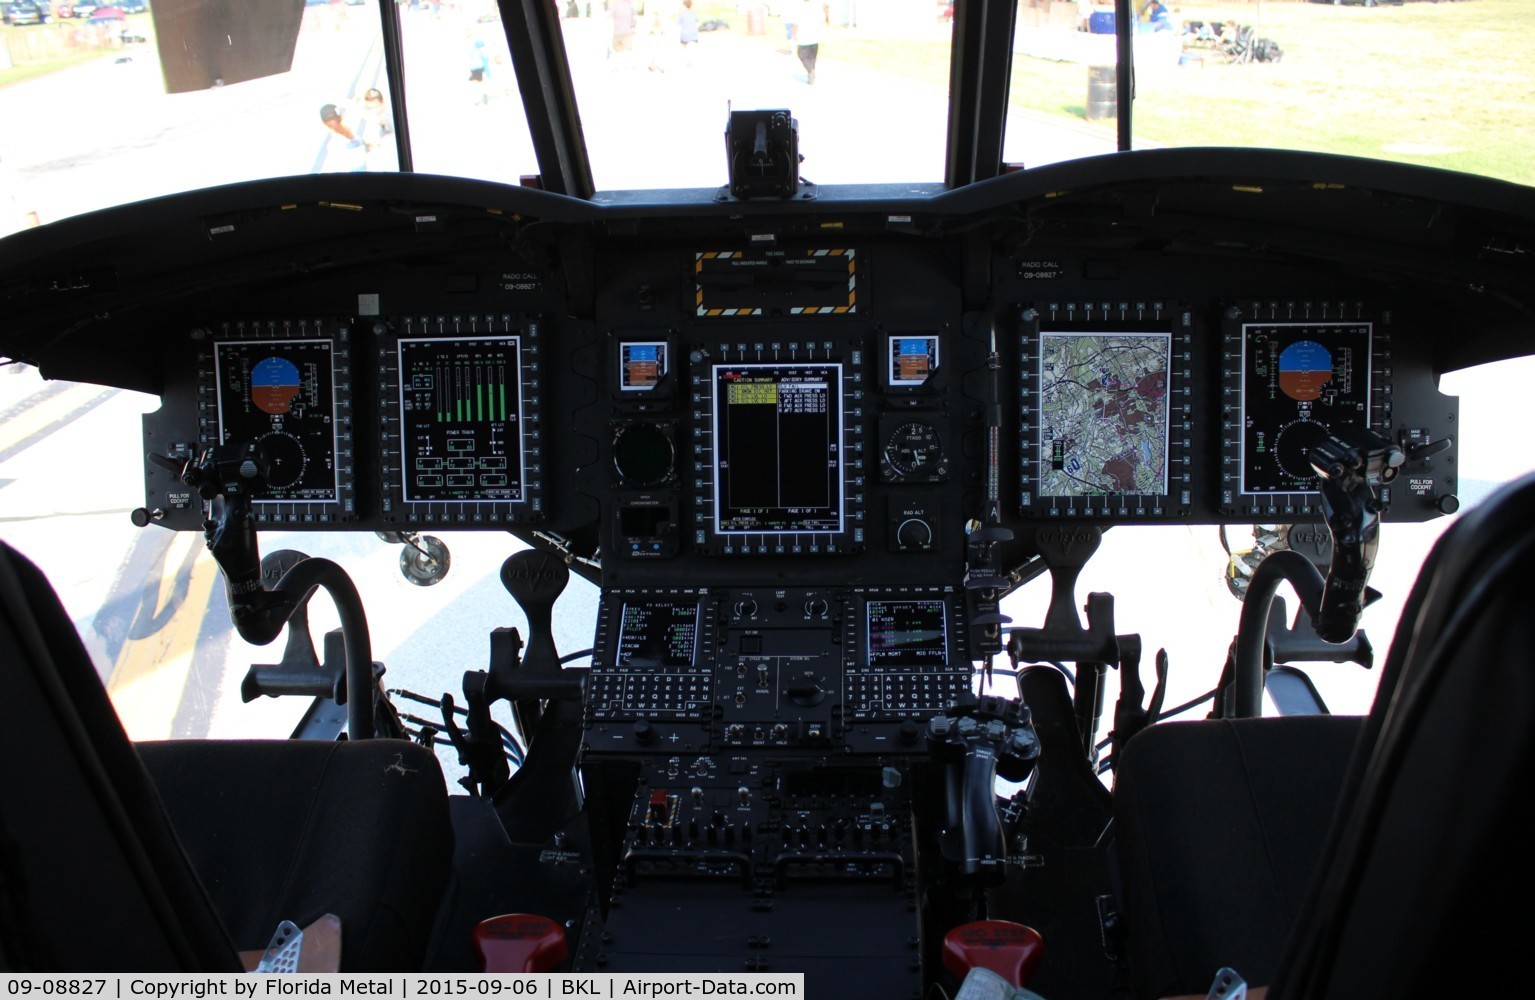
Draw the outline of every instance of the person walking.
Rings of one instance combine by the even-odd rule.
[[[808,84],[813,85],[816,79],[816,69],[819,47],[823,37],[827,15],[824,7],[820,0],[799,0],[795,23],[795,33],[794,38],[799,60],[806,71]]]

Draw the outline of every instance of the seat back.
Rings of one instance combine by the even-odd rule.
[[[1126,929],[1139,997],[1204,991],[1218,968],[1227,964],[1277,998],[1451,995],[1523,973],[1509,960],[1523,925],[1505,918],[1498,896],[1522,902],[1529,888],[1529,869],[1515,854],[1535,725],[1535,609],[1522,574],[1535,560],[1535,481],[1535,474],[1506,487],[1451,526],[1433,549],[1408,597],[1371,711],[1366,718],[1284,717],[1179,723],[1149,728],[1131,740],[1116,772],[1115,829]]]
[[[1471,992],[1493,996],[1528,992],[1528,977],[1520,960],[1528,922],[1505,912],[1522,912],[1532,883],[1521,823],[1535,738],[1535,607],[1526,573],[1535,562],[1535,474],[1500,490],[1441,537],[1408,599],[1360,746],[1345,780],[1339,811],[1307,899],[1305,920],[1290,937],[1269,995],[1273,997],[1429,996]]]
[[[0,900],[0,961],[15,971],[241,971],[235,951],[169,823],[157,793],[126,736],[72,624],[43,575],[27,560],[0,542],[0,703],[6,711],[0,734]]]

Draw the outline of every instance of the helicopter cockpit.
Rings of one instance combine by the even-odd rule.
[[[1190,74],[1263,73],[1286,40],[1163,29],[1155,6],[960,1],[909,24],[846,4],[743,4],[733,26],[715,3],[556,5],[249,5],[161,0],[142,18],[156,38],[107,48],[158,65],[166,93],[240,110],[259,146],[271,121],[248,97],[336,62],[394,106],[374,119],[326,102],[316,171],[266,172],[272,149],[218,155],[220,183],[151,191],[0,239],[0,351],[47,377],[145,393],[136,531],[195,538],[225,634],[262,647],[286,636],[281,661],[220,677],[220,691],[292,707],[268,759],[268,739],[115,743],[163,807],[228,939],[170,951],[188,971],[212,953],[266,948],[272,913],[231,917],[232,895],[265,894],[216,858],[231,823],[245,851],[285,820],[209,815],[207,789],[311,767],[317,747],[449,779],[456,794],[373,807],[368,780],[324,777],[318,797],[375,824],[354,852],[395,858],[278,916],[301,925],[344,907],[409,911],[387,947],[344,914],[339,965],[366,970],[803,973],[810,996],[1202,996],[1223,965],[1282,996],[1321,996],[1384,975],[1348,950],[1333,872],[1386,863],[1349,839],[1351,802],[1398,808],[1376,771],[1390,748],[1426,738],[1386,708],[1445,658],[1414,636],[1463,628],[1450,585],[1494,528],[1523,546],[1529,485],[1486,496],[1448,373],[1530,355],[1535,336],[1535,178],[1493,154],[1457,171],[1363,155],[1323,139],[1282,149],[1137,140],[1131,108],[1160,136],[1168,109],[1147,102]],[[1400,612],[1371,714],[1372,673],[1349,718],[1305,664],[1375,664],[1366,624],[1377,601]],[[1384,17],[1472,18],[1478,3],[1353,11],[1307,4],[1236,5],[1277,32]],[[1086,52],[1087,122],[1067,128],[1030,104],[1059,70],[1039,49]],[[1204,609],[1161,540],[1196,531],[1226,547],[1216,588],[1242,599]],[[805,102],[719,106],[727,61],[775,59]],[[1422,572],[1392,562],[1390,530],[1447,518],[1457,525]],[[90,967],[94,951],[13,936],[0,954],[18,970]],[[1517,659],[1518,612],[1498,589],[1477,599],[1478,635],[1505,635],[1487,658]],[[435,634],[433,691],[395,660],[403,627]],[[409,597],[380,614],[361,567],[378,573]],[[850,88],[861,58],[893,88],[888,101]],[[490,571],[444,605],[426,604],[471,563]],[[1461,895],[1405,897],[1464,921]],[[1014,144],[1066,134],[1023,168]],[[461,64],[470,78],[454,88],[417,69]],[[625,157],[639,163],[618,187],[596,184]],[[1447,981],[1408,965],[1406,992]],[[28,616],[8,625],[30,663]],[[1197,634],[1204,663],[1175,652]],[[325,556],[335,537],[360,559]]]

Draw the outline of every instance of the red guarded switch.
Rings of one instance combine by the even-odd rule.
[[[541,973],[554,971],[568,956],[568,944],[563,928],[553,920],[533,914],[507,914],[488,919],[477,925],[473,933],[475,949],[485,973]]]
[[[1015,987],[1023,987],[1042,959],[1043,943],[1041,936],[1030,927],[1008,921],[986,920],[965,924],[952,929],[944,938],[943,962],[946,969],[962,982],[972,968],[984,968],[1001,976]]]

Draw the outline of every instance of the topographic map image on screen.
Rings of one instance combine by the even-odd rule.
[[[1119,494],[1163,495],[1168,493],[1169,367],[1172,339],[1167,333],[1084,333],[1042,332],[1040,338],[1040,496],[1067,497]]]

